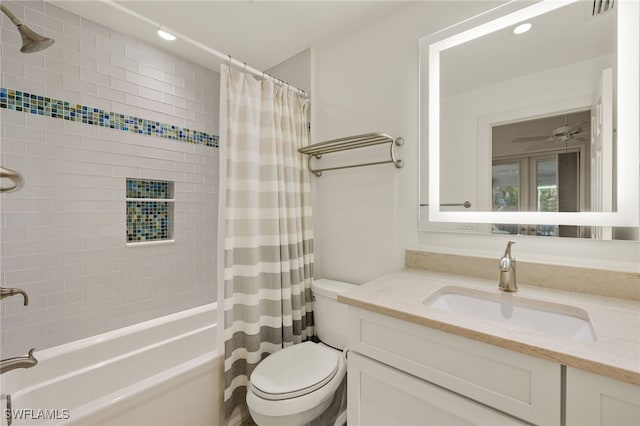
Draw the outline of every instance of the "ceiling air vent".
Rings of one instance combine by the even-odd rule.
[[[612,10],[614,6],[615,1],[613,0],[593,0],[592,16],[597,16]]]

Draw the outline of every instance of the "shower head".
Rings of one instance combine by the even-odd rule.
[[[7,8],[0,4],[0,10],[7,15],[17,28],[22,38],[22,46],[20,50],[23,53],[33,53],[45,49],[54,43],[54,39],[49,38],[38,34],[25,25],[14,16]]]
[[[22,46],[20,50],[23,53],[33,53],[42,50],[46,49],[54,43],[54,39],[42,36],[36,33],[25,25],[16,26],[22,38]]]

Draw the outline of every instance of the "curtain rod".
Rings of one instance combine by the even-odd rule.
[[[202,43],[192,39],[152,20],[111,0],[100,0],[103,2],[133,17],[143,21],[153,26],[157,29],[162,27],[167,30],[181,40],[186,42],[212,55],[237,68],[250,73],[255,76],[270,80],[277,84],[284,86],[287,85],[299,95],[304,98],[309,99],[308,92],[291,85],[280,79],[248,65],[245,63],[233,58],[229,55],[223,53]]]

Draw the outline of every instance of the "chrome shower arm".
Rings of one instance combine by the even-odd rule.
[[[19,26],[23,25],[22,24],[22,22],[16,18],[16,16],[11,13],[4,5],[0,4],[0,9],[4,14],[8,16],[11,21],[12,21],[14,25]]]

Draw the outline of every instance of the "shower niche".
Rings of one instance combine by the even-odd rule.
[[[175,203],[173,182],[157,180],[127,178],[126,187],[127,245],[139,245],[152,242],[174,242],[173,238],[174,208]]]

